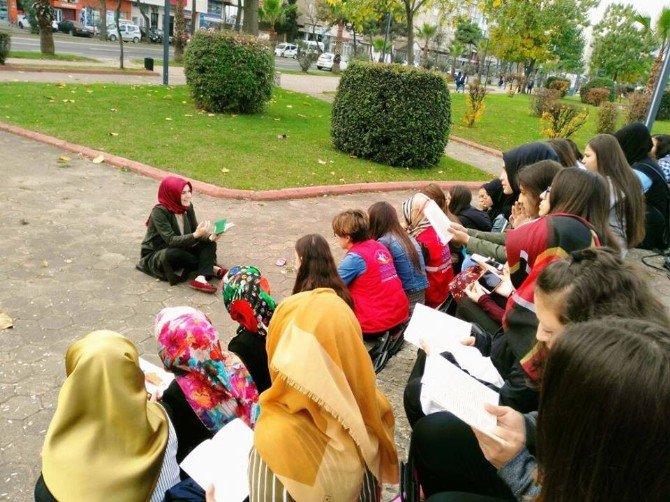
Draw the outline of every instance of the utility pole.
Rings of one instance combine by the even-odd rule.
[[[169,33],[170,21],[170,0],[165,0],[164,3],[163,35],[163,85],[167,86],[168,84],[169,46],[169,41],[170,37]]]
[[[387,43],[389,35],[391,22],[391,12],[389,11],[388,13],[386,31],[385,29],[384,45],[382,49],[382,51],[379,62],[385,62],[386,50]]]
[[[668,77],[670,74],[670,58],[668,52],[666,51],[664,63],[663,63],[661,75],[656,84],[648,113],[645,120],[645,124],[648,130],[651,131],[658,112]]]

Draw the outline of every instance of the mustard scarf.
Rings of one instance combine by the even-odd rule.
[[[260,397],[261,414],[254,433],[254,445],[261,457],[296,501],[357,501],[366,466],[379,482],[398,483],[398,461],[394,443],[394,418],[390,403],[376,387],[375,373],[363,343],[360,326],[350,308],[328,287],[292,295],[280,304],[270,323],[267,346],[272,384]]]
[[[42,453],[42,471],[46,486],[56,499],[69,502],[114,500],[135,501],[146,501],[150,499],[161,471],[168,435],[168,425],[165,413],[160,404],[147,402],[143,373],[139,368],[137,350],[130,340],[117,333],[109,331],[96,331],[71,345],[66,354],[66,379],[60,391],[56,411],[48,429]]]

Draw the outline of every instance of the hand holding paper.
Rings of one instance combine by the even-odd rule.
[[[515,457],[524,446],[526,442],[526,434],[524,418],[522,414],[508,407],[486,404],[486,410],[496,416],[497,420],[497,424],[492,433],[505,441],[502,443],[497,440],[493,440],[484,434],[474,430],[475,435],[485,457],[492,465],[498,469]]]

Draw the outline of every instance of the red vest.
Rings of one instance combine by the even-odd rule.
[[[416,239],[421,245],[427,249],[429,253],[429,257],[426,263],[426,273],[429,285],[425,292],[425,304],[430,307],[436,308],[445,301],[450,292],[449,285],[454,276],[449,245],[443,245],[440,241],[433,227],[429,227],[419,234]]]
[[[409,318],[409,304],[396,271],[392,258],[386,247],[374,240],[370,239],[350,247],[349,251],[357,254],[365,261],[366,271],[355,279],[349,285],[349,290],[354,302],[354,311],[364,333],[379,333],[396,326]]]

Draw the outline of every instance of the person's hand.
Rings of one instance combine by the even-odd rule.
[[[208,502],[215,502],[215,489],[213,484],[211,484],[207,487],[205,501]]]
[[[474,346],[475,344],[475,337],[470,336],[462,340],[461,339],[461,344],[467,346]]]
[[[162,394],[157,390],[153,393],[147,393],[147,397],[148,401],[154,403],[159,403],[162,398]]]
[[[513,228],[517,228],[521,225],[529,220],[526,211],[522,202],[517,201],[512,208],[510,219],[509,217],[510,224]]]
[[[213,230],[213,226],[209,220],[206,220],[199,223],[194,233],[193,234],[196,239],[198,239],[205,236],[209,236]]]
[[[458,231],[467,233],[467,229],[461,224],[457,222],[451,221],[450,224],[450,231],[452,230],[456,230]]]
[[[452,236],[451,243],[463,245],[467,246],[469,239],[469,235],[465,232],[456,229],[452,226],[449,231],[451,232]]]
[[[479,302],[480,298],[486,294],[481,286],[478,281],[475,281],[470,284],[464,289],[465,294],[474,302],[477,303]]]
[[[210,241],[215,242],[217,242],[223,234],[222,233],[218,234],[211,233],[209,237]]]
[[[522,449],[526,442],[526,432],[524,419],[522,414],[509,407],[485,404],[485,410],[497,417],[497,426],[493,429],[492,434],[503,440],[504,444],[489,437],[477,430],[473,429],[485,458],[497,469],[499,469],[517,455]]]

